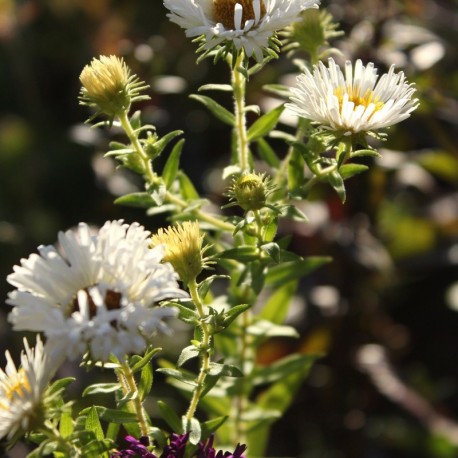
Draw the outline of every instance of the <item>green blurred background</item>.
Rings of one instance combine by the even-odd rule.
[[[344,207],[327,187],[317,188],[304,209],[311,223],[291,226],[294,250],[304,255],[333,255],[334,263],[305,281],[288,320],[302,332],[300,341],[273,341],[264,346],[258,358],[267,364],[289,351],[324,352],[328,355],[318,362],[293,406],[274,428],[268,456],[318,458],[458,457],[458,70],[457,65],[458,3],[454,1],[411,0],[407,1],[360,0],[323,2],[346,33],[332,43],[351,59],[362,58],[385,70],[394,62],[418,88],[421,106],[409,120],[391,129],[387,143],[380,145],[383,158],[373,163],[370,172],[348,181],[348,200]],[[79,77],[82,67],[101,54],[122,54],[130,66],[152,86],[152,99],[141,106],[145,119],[157,126],[160,135],[175,129],[185,130],[186,142],[182,165],[201,192],[218,199],[222,189],[218,175],[229,154],[229,131],[187,96],[205,82],[227,82],[227,68],[204,61],[196,66],[194,46],[177,26],[168,22],[161,0],[60,0],[22,1],[0,0],[0,294],[3,299],[11,288],[5,280],[12,267],[42,244],[55,243],[56,233],[84,221],[97,225],[114,218],[140,221],[152,230],[165,222],[158,217],[146,217],[142,211],[113,205],[113,198],[141,187],[140,181],[102,157],[109,140],[120,133],[91,129],[83,124],[89,112],[78,105]],[[250,101],[268,108],[273,100],[262,89],[263,84],[293,81],[295,66],[283,56],[250,81]],[[12,334],[6,319],[8,308],[5,304],[0,317],[0,346],[18,353],[22,336]],[[10,456],[24,456],[24,449],[18,448]],[[220,102],[230,108],[230,100],[221,97]]]

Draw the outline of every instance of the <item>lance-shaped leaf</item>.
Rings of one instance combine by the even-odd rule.
[[[94,433],[97,440],[104,440],[104,435],[99,418],[97,412],[97,410],[93,405],[90,409],[87,415],[85,425],[85,429]]]
[[[198,101],[204,105],[214,116],[223,122],[233,127],[235,124],[235,119],[234,115],[225,108],[211,98],[207,96],[193,94],[189,97]]]
[[[266,284],[274,287],[282,285],[286,282],[299,279],[315,270],[323,265],[331,262],[332,258],[328,257],[316,257],[309,257],[295,261],[291,261],[274,266],[270,268],[266,276]]]
[[[172,185],[176,177],[179,167],[179,163],[182,150],[184,143],[184,139],[181,139],[174,147],[171,152],[169,157],[166,162],[162,173],[162,177],[164,181],[166,188],[169,189]]]
[[[281,115],[284,110],[284,105],[281,105],[276,108],[270,111],[262,116],[253,123],[248,130],[247,135],[249,141],[253,141],[265,136],[273,130],[277,124],[279,119]]]
[[[162,401],[158,401],[158,405],[161,415],[165,421],[170,427],[172,431],[178,434],[183,432],[182,427],[182,422],[174,410],[169,407],[166,403]]]
[[[258,138],[257,141],[258,149],[258,153],[261,158],[269,165],[274,168],[278,168],[280,166],[281,162],[273,149],[268,143],[267,141],[262,138]]]

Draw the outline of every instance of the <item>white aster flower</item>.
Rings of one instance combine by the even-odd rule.
[[[19,433],[23,434],[29,431],[42,420],[44,396],[45,391],[53,373],[50,369],[48,357],[43,350],[43,344],[38,336],[35,348],[30,348],[28,342],[24,339],[25,352],[21,352],[21,366],[19,370],[14,363],[9,352],[5,353],[7,363],[4,371],[0,368],[0,439],[6,438],[9,440]]]
[[[166,332],[168,329],[161,319],[176,315],[175,309],[156,306],[159,301],[168,298],[187,297],[186,293],[178,287],[177,275],[170,264],[162,263],[163,247],[149,248],[150,233],[137,223],[130,225],[117,221],[105,223],[96,236],[92,235],[88,226],[82,222],[76,232],[70,231],[58,233],[62,255],[52,246],[42,246],[38,248],[39,253],[21,260],[21,266],[14,266],[14,273],[8,276],[8,281],[18,289],[10,293],[7,302],[14,307],[9,316],[15,330],[27,330],[44,333],[47,338],[47,348],[53,358],[68,358],[75,359],[89,351],[95,361],[106,361],[111,353],[120,358],[131,352],[139,353],[144,350],[156,332]]]
[[[300,19],[300,13],[308,8],[318,7],[320,0],[164,0],[164,6],[170,10],[168,16],[170,20],[186,30],[186,36],[191,37],[205,36],[205,49],[211,49],[220,44],[232,42],[237,50],[243,49],[248,57],[254,56],[258,61],[262,60],[264,52],[269,46],[269,40],[278,31],[290,25]]]
[[[291,89],[291,103],[285,105],[302,117],[318,123],[331,130],[342,131],[347,135],[362,132],[372,131],[385,128],[405,120],[418,106],[418,99],[412,98],[415,91],[413,85],[407,83],[403,72],[395,73],[393,66],[379,78],[372,62],[365,67],[359,59],[354,66],[348,60],[345,65],[345,75],[331,57],[327,68],[322,62],[313,67],[313,73],[307,69],[297,77],[297,87]]]

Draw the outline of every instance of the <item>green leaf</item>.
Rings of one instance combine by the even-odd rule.
[[[361,149],[363,150],[358,150],[351,153],[350,157],[352,158],[357,157],[364,157],[366,156],[378,158],[382,157],[376,150],[370,149]]]
[[[296,150],[298,149],[293,149],[290,160],[288,164],[288,187],[291,192],[298,190],[303,184],[305,180],[305,177],[304,173],[305,169],[305,162],[301,154]]]
[[[291,301],[297,288],[298,280],[294,280],[285,283],[275,290],[269,299],[264,305],[258,315],[259,318],[272,322],[276,324],[281,324],[286,318]]]
[[[247,246],[242,246],[224,251],[217,256],[224,259],[234,259],[241,262],[248,262],[253,261],[259,259],[259,253],[257,247],[249,245],[245,245]]]
[[[181,353],[179,357],[177,362],[177,366],[180,367],[187,361],[193,358],[198,357],[200,353],[198,347],[197,349],[194,345],[190,345],[190,346],[184,348]]]
[[[279,380],[266,390],[261,393],[256,401],[257,407],[263,409],[270,411],[276,411],[283,413],[291,404],[304,379],[310,371],[311,365],[305,364],[301,370]],[[248,439],[247,444],[250,450],[251,456],[265,456],[265,450],[270,433],[271,422],[267,422],[248,433]]]
[[[178,171],[179,167],[179,163],[182,150],[184,143],[184,139],[181,139],[174,147],[168,159],[164,166],[162,174],[163,179],[167,189],[171,187],[174,181]]]
[[[71,383],[76,380],[74,377],[68,377],[60,379],[59,379],[52,383],[48,389],[49,390],[47,390],[49,394],[54,394],[64,389]]]
[[[344,180],[348,179],[357,174],[364,172],[369,169],[369,167],[365,165],[361,164],[345,164],[341,166],[340,165],[339,172],[340,174],[343,180]]]
[[[166,403],[162,401],[158,401],[158,406],[162,417],[169,426],[174,433],[181,434],[183,431],[182,426],[182,422],[176,413]]]
[[[224,424],[228,418],[228,416],[221,416],[207,421],[203,423],[201,423],[201,438],[202,440],[206,440],[208,438],[218,430],[220,426]]]
[[[199,295],[203,300],[206,296],[213,281],[217,279],[226,279],[231,278],[227,275],[213,275],[208,277],[201,282],[199,283],[198,287]]]
[[[97,440],[104,440],[104,435],[100,421],[98,416],[96,407],[92,406],[90,409],[86,418],[85,427],[86,431],[91,431],[94,433]]]
[[[145,365],[149,364],[153,357],[163,349],[160,348],[151,348],[151,349],[147,351],[145,355],[136,361],[131,368],[132,372],[134,373],[139,371],[142,370]]]
[[[273,323],[266,320],[257,320],[247,328],[247,332],[251,335],[264,339],[272,337],[286,337],[295,338],[300,337],[298,333],[293,327],[285,325],[277,325]]]
[[[120,383],[100,383],[98,384],[94,384],[87,387],[85,389],[82,394],[82,397],[95,394],[103,394],[112,393],[120,389],[121,388],[119,384]]]
[[[259,156],[269,165],[274,168],[279,168],[281,162],[273,149],[268,143],[267,141],[262,138],[257,139],[258,151]]]
[[[197,324],[199,321],[199,315],[192,309],[188,307],[182,303],[176,302],[167,302],[167,304],[173,305],[179,309],[179,319],[186,323],[193,325]]]
[[[280,255],[281,251],[280,248],[277,243],[273,242],[269,243],[267,243],[262,245],[260,248],[262,251],[266,252],[269,256],[274,262],[279,263],[280,261]]]
[[[183,134],[183,131],[179,130],[174,131],[170,132],[160,139],[156,141],[153,145],[149,145],[152,151],[148,153],[152,159],[160,155],[165,148],[173,139],[182,134]],[[147,148],[145,148],[145,151],[147,151]]]
[[[303,371],[304,367],[310,367],[317,358],[317,355],[301,354],[293,354],[281,359],[266,367],[256,367],[253,372],[251,380],[254,385],[270,384],[299,371]]]
[[[119,432],[120,428],[120,424],[113,423],[109,423],[107,429],[106,434],[106,438],[111,440],[115,442],[117,439]]]
[[[194,445],[198,444],[201,438],[201,426],[199,421],[195,418],[194,417],[189,420],[184,416],[182,418],[183,430],[188,433],[189,433],[189,442]]]
[[[223,122],[233,127],[235,124],[235,119],[234,115],[225,108],[215,101],[209,97],[205,96],[197,95],[194,94],[189,97],[200,102],[217,118]]]
[[[159,368],[161,369],[157,369],[157,371],[164,374],[168,376],[176,379],[184,383],[194,386],[196,386],[195,377],[192,375],[184,373],[181,371],[176,369],[170,368]]]
[[[274,129],[281,115],[284,110],[284,105],[281,105],[276,108],[262,116],[251,125],[247,132],[247,136],[249,141],[253,141],[265,136],[273,129]]]
[[[341,199],[342,203],[344,203],[346,199],[346,192],[344,183],[343,179],[339,173],[340,172],[334,171],[329,174],[326,177],[329,183],[337,193]]]
[[[281,97],[282,98],[288,99],[291,95],[290,89],[287,86],[279,84],[267,84],[263,86],[264,90],[273,94]]]
[[[190,179],[181,171],[179,171],[177,175],[179,181],[181,194],[185,199],[190,201],[192,200],[199,199],[199,195]]]
[[[150,193],[144,192],[134,192],[136,193],[131,193],[120,197],[115,199],[114,203],[116,204],[128,206],[133,207],[145,208],[154,207],[157,205],[154,199],[152,198]]]
[[[137,423],[138,421],[137,415],[134,413],[116,409],[110,409],[102,407],[97,407],[97,411],[99,412],[99,416],[105,421],[120,424],[133,423]]]
[[[241,314],[250,308],[252,306],[249,304],[242,304],[233,307],[227,312],[225,313],[223,325],[226,328]]]
[[[239,368],[233,365],[217,363],[211,361],[208,373],[211,376],[216,376],[223,377],[221,376],[234,377],[242,377],[243,375]]]
[[[63,412],[61,415],[59,425],[59,430],[61,437],[65,439],[71,435],[73,431],[73,420],[71,414],[68,412]]]
[[[332,261],[332,258],[328,257],[311,256],[297,261],[290,261],[270,268],[266,276],[266,285],[275,287],[282,285],[286,282],[298,279],[310,273],[320,267]]]
[[[146,399],[147,395],[150,393],[153,382],[153,372],[151,364],[146,364],[143,368],[141,372],[140,382],[138,386],[139,397],[142,402]]]
[[[233,89],[231,85],[227,84],[207,84],[200,86],[198,90],[199,92],[203,91],[212,90],[223,91],[228,92],[232,92]]]

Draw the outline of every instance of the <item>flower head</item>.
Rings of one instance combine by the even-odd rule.
[[[299,19],[300,13],[305,9],[319,6],[319,0],[184,0],[164,0],[164,5],[171,11],[168,15],[171,21],[176,23],[185,30],[188,37],[205,37],[204,49],[209,50],[221,44],[235,47],[237,51],[243,49],[248,57],[254,56],[260,62],[269,47],[269,41],[274,37],[275,33]]]
[[[161,227],[158,232],[152,236],[152,246],[164,246],[164,261],[170,262],[178,274],[181,280],[185,283],[196,278],[200,273],[208,264],[203,257],[204,252],[208,249],[208,246],[202,248],[203,236],[200,232],[198,223],[187,221],[174,226],[170,226],[164,230]]]
[[[214,436],[210,436],[207,441],[200,441],[197,445],[197,449],[191,456],[191,458],[246,458],[243,454],[247,448],[246,445],[237,444],[237,445],[233,453],[227,451],[225,452],[221,450],[216,451],[213,445]],[[186,453],[186,445],[188,444],[189,434],[172,434],[169,438],[169,445],[166,446],[160,458],[183,458],[188,455]]]
[[[25,352],[21,352],[21,368],[16,368],[9,352],[5,353],[7,364],[5,370],[0,369],[0,438],[11,439],[19,434],[23,434],[29,431],[43,420],[45,390],[53,372],[49,364],[49,360],[43,349],[43,344],[38,336],[35,348],[30,348],[28,342],[24,339]]]
[[[70,231],[58,233],[62,255],[52,246],[40,246],[38,254],[32,254],[29,258],[21,260],[21,266],[14,266],[14,273],[8,276],[8,282],[17,288],[9,294],[7,302],[14,307],[8,318],[16,330],[28,330],[45,333],[47,340],[47,348],[53,358],[67,357],[73,359],[88,352],[95,361],[106,361],[111,353],[120,359],[130,352],[141,353],[150,342],[155,333],[169,331],[162,319],[175,315],[175,309],[157,306],[158,301],[168,298],[186,297],[186,293],[178,288],[177,275],[170,264],[162,262],[163,252],[161,247],[149,249],[150,233],[136,223],[129,225],[120,221],[106,222],[97,234],[92,234],[88,226],[82,222],[76,232]]]
[[[345,67],[345,75],[331,57],[327,68],[322,62],[313,67],[313,73],[307,69],[297,78],[298,86],[291,89],[291,103],[286,106],[300,116],[315,122],[330,130],[340,131],[347,135],[363,132],[373,131],[385,128],[405,120],[418,106],[418,100],[412,98],[416,88],[407,83],[403,72],[395,73],[393,65],[388,72],[378,79],[377,70],[371,62],[365,67],[359,59],[354,66],[347,60]]]
[[[145,436],[140,437],[140,439],[137,439],[131,436],[126,436],[125,439],[128,444],[128,448],[120,451],[116,451],[111,454],[111,458],[124,458],[135,457],[154,458],[158,457],[148,450],[149,442],[149,438]]]
[[[94,106],[109,116],[113,117],[123,112],[128,110],[132,102],[149,98],[148,96],[140,95],[140,92],[147,87],[142,81],[141,83],[136,75],[132,75],[130,70],[122,58],[111,56],[100,56],[98,59],[94,58],[90,64],[85,66],[80,76],[82,87],[80,95],[80,101],[82,105]]]

